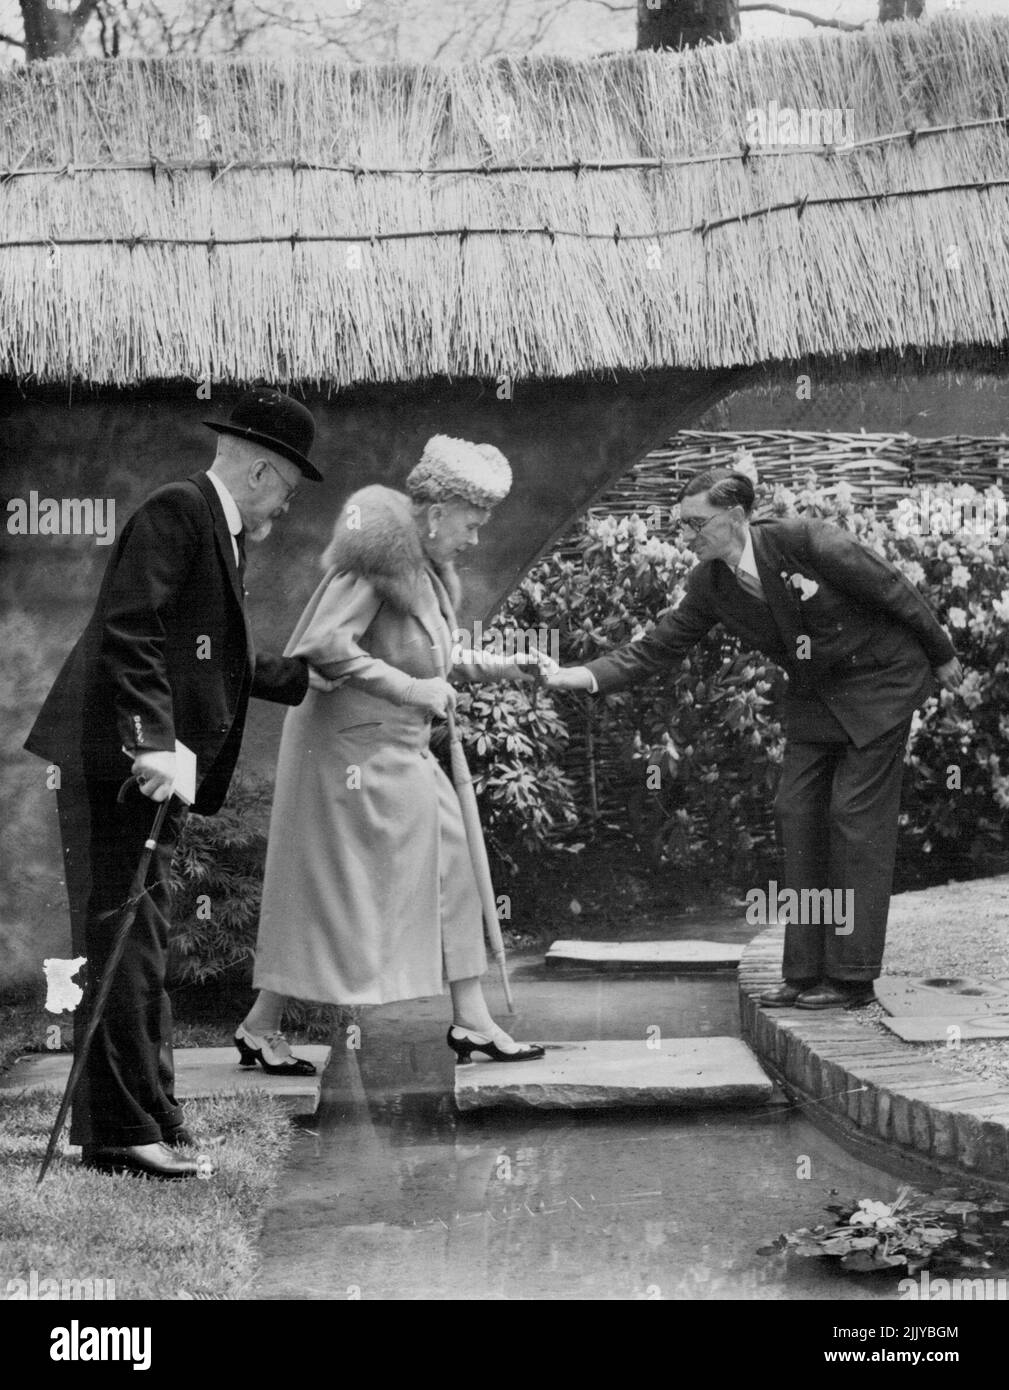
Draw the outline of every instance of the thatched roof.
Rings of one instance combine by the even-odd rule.
[[[146,379],[284,380],[333,383],[407,381],[435,376],[554,377],[624,368],[724,367],[827,354],[1001,344],[1009,335],[1009,141],[1004,121],[1009,78],[1009,21],[954,17],[843,36],[817,33],[801,41],[726,46],[685,54],[630,54],[576,63],[538,58],[445,68],[187,60],[36,65],[0,76],[0,372],[54,382],[71,377],[119,385]],[[851,110],[853,143],[838,148],[755,145],[753,111]]]

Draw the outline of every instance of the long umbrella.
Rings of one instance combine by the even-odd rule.
[[[507,1011],[513,1015],[515,1011],[507,971],[505,950],[497,912],[497,906],[472,778],[458,732],[453,711],[450,707],[447,711],[447,721],[453,782],[459,799],[470,855],[481,900],[487,935],[492,952],[500,970]],[[440,649],[434,648],[440,676],[444,679],[444,663]]]
[[[132,881],[110,954],[107,959],[81,1043],[75,1050],[71,1071],[37,1180],[37,1185],[43,1181],[52,1159],[76,1088],[85,1065],[91,1044],[110,993],[114,977],[137,912],[140,899],[146,891],[146,881],[152,855],[156,847],[171,800],[170,796],[160,804]]]

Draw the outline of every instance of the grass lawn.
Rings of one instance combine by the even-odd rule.
[[[13,1279],[67,1279],[113,1280],[118,1299],[245,1298],[257,1268],[256,1244],[263,1211],[291,1140],[290,1120],[269,1096],[261,1092],[186,1102],[186,1121],[198,1142],[220,1136],[224,1142],[206,1149],[219,1169],[213,1179],[168,1183],[125,1175],[111,1176],[82,1170],[75,1150],[65,1151],[54,1161],[41,1187],[35,1181],[60,1098],[56,1091],[22,1096],[0,1094],[0,1300],[9,1296]],[[0,1071],[25,1052],[42,1050],[46,1026],[54,1021],[35,1000],[0,1006]]]

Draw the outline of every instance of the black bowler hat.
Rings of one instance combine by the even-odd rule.
[[[312,414],[305,406],[276,389],[258,385],[243,395],[233,409],[227,422],[204,421],[213,431],[234,435],[264,446],[295,464],[305,476],[314,481],[322,481],[323,476],[306,456],[314,441],[315,425]]]

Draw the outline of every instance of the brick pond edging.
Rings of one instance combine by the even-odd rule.
[[[842,1010],[767,1009],[759,1006],[756,996],[780,980],[784,927],[776,926],[760,934],[745,947],[738,970],[742,1034],[766,1066],[785,1086],[822,1109],[825,1117],[877,1144],[883,1142],[890,1153],[962,1178],[1009,1182],[1009,1090],[920,1059],[910,1046],[872,1031]]]

